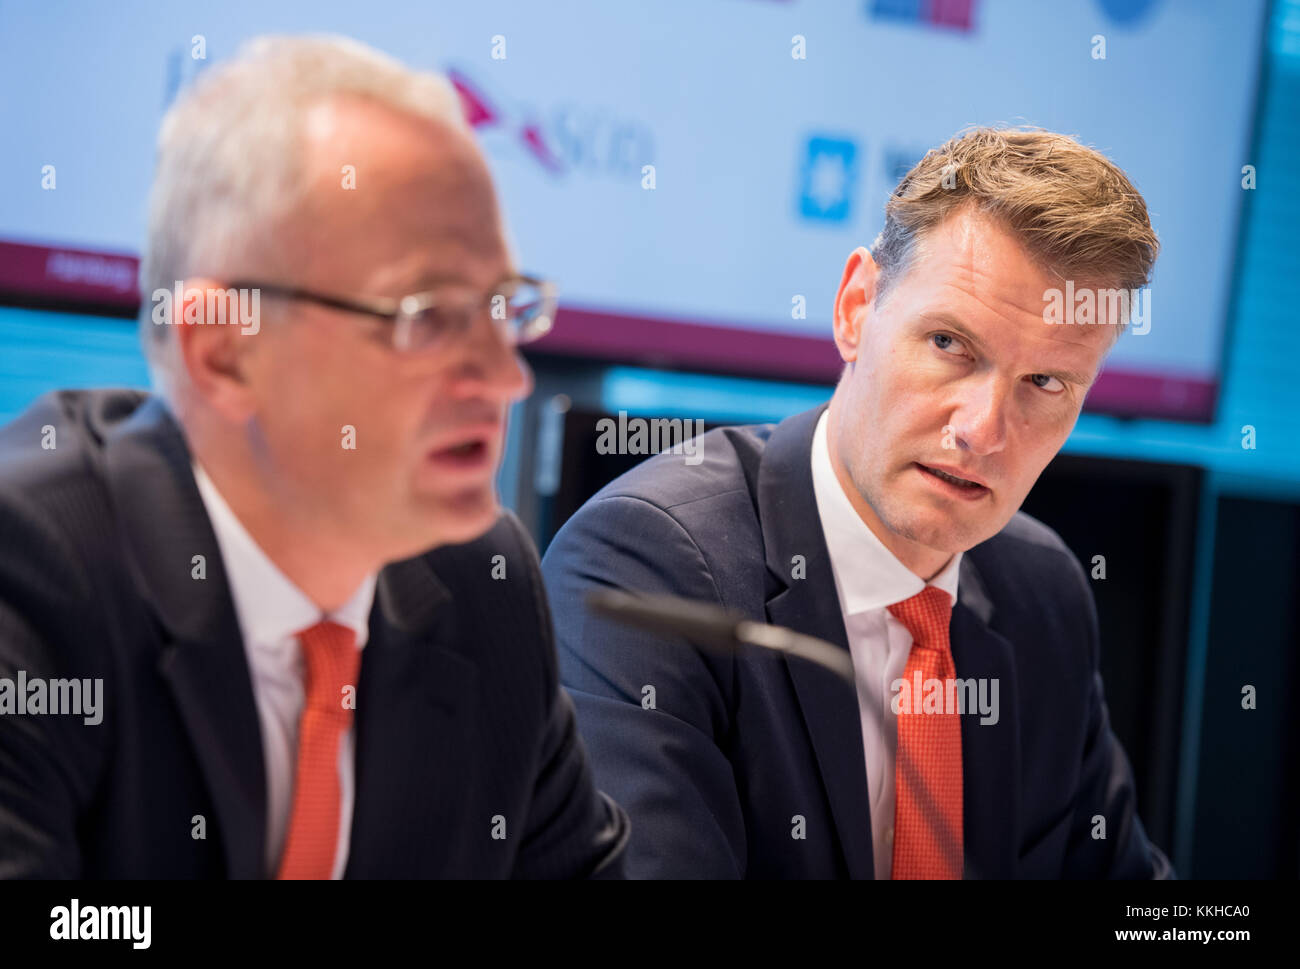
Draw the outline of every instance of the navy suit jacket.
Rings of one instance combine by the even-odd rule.
[[[265,776],[258,715],[238,623],[216,540],[194,481],[185,438],[161,401],[130,390],[48,394],[0,432],[0,678],[103,678],[102,722],[92,726],[75,715],[0,715],[0,877],[171,878],[264,878]],[[559,684],[551,628],[534,548],[516,519],[508,515],[479,540],[392,564],[381,570],[359,677],[355,718],[355,800],[345,878],[620,876],[628,827],[625,813],[594,788],[569,701]],[[495,555],[505,556],[506,580],[491,579]],[[195,578],[196,555],[205,557],[206,578]]]
[[[810,456],[819,407],[778,424],[717,429],[701,438],[703,461],[693,467],[669,452],[647,460],[600,491],[559,532],[542,560],[560,647],[561,678],[574,700],[598,785],[626,807],[633,821],[627,871],[637,877],[872,878],[873,846],[860,717],[856,691],[816,664],[753,647],[728,656],[642,633],[591,615],[583,606],[588,590],[610,587],[700,599],[849,648],[813,490]],[[1053,531],[1019,512],[999,534],[964,553],[949,636],[958,678],[998,678],[1000,720],[981,726],[979,716],[962,716],[964,873],[967,878],[1146,878],[1172,875],[1166,856],[1149,842],[1137,814],[1130,766],[1110,727],[1098,666],[1098,625],[1089,583],[1079,563]],[[805,577],[795,578],[795,556],[803,556]]]

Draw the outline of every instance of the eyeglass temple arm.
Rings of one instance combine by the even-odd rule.
[[[330,307],[373,316],[391,321],[398,314],[399,304],[396,300],[380,299],[369,301],[359,301],[340,298],[292,287],[238,282],[230,283],[231,289],[254,289],[266,294],[307,301]]]

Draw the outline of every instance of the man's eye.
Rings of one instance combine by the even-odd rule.
[[[1059,393],[1065,390],[1065,385],[1057,378],[1049,375],[1041,374],[1034,374],[1030,378],[1037,386],[1054,394]],[[1044,383],[1048,381],[1054,381],[1057,385],[1056,389],[1051,388]]]
[[[952,348],[961,349],[961,344],[950,335],[945,333],[934,333],[931,337],[938,349],[947,351]]]
[[[428,329],[439,333],[455,331],[462,320],[464,313],[452,306],[440,306],[436,305],[423,309],[418,317],[420,325]]]

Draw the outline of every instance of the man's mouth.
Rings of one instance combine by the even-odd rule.
[[[485,447],[484,441],[479,440],[465,442],[465,443],[446,449],[443,453],[459,457],[471,457],[481,452]]]
[[[479,472],[492,469],[494,436],[485,430],[481,432],[472,433],[455,442],[429,452],[428,457],[432,465],[446,472]]]
[[[977,497],[991,490],[979,483],[940,469],[924,465],[917,462],[916,466],[925,474],[959,491],[965,497]]]

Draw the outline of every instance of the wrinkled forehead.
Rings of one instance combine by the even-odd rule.
[[[1091,372],[1114,343],[1129,295],[1109,288],[1114,284],[1094,278],[1071,279],[1061,268],[1045,266],[1001,220],[974,209],[955,213],[918,239],[909,268],[890,297],[899,326],[951,322],[974,338],[1005,349],[1062,350],[1071,356],[1074,369]]]
[[[945,302],[955,298],[972,310],[1000,315],[1041,317],[1046,292],[1066,285],[1066,276],[1056,267],[1045,265],[1001,219],[971,207],[964,207],[949,214],[942,222],[917,236],[906,270],[896,287],[901,297],[916,309],[934,301]]]

